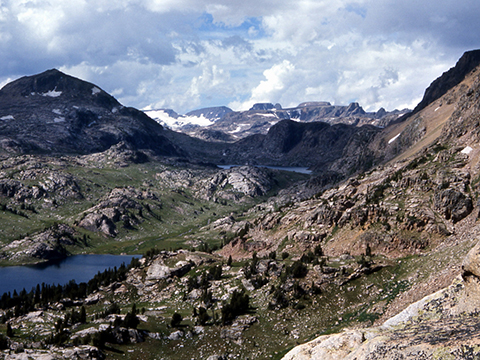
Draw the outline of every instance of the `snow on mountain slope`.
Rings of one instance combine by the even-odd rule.
[[[193,126],[208,126],[214,124],[215,121],[207,118],[202,115],[200,116],[192,116],[178,115],[175,117],[176,113],[163,109],[158,110],[144,110],[144,113],[159,123],[163,126],[167,127],[173,130],[178,130],[188,125]]]

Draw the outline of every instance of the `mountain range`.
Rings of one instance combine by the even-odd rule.
[[[127,266],[100,274],[89,283],[52,287],[44,286],[0,297],[0,349],[6,358],[106,358],[231,359],[470,359],[479,358],[480,333],[477,320],[480,307],[479,215],[480,175],[480,50],[465,52],[456,65],[433,82],[414,111],[365,113],[357,103],[342,107],[320,102],[301,104],[293,109],[284,109],[278,104],[257,104],[247,112],[234,112],[226,108],[204,109],[187,116],[207,119],[210,125],[203,127],[184,126],[181,132],[166,128],[140,110],[124,107],[97,86],[53,70],[13,81],[0,90],[0,265],[35,263],[82,253],[137,253],[145,256]],[[259,167],[253,165],[310,167],[312,175]],[[217,164],[242,166],[218,169]],[[169,117],[183,118],[169,110]],[[243,123],[245,131],[233,132]],[[254,117],[259,130],[252,130]]]
[[[376,112],[368,113],[357,103],[352,103],[347,106],[332,105],[328,102],[304,102],[293,108],[282,108],[281,104],[263,103],[254,104],[248,111],[234,111],[226,106],[201,109],[192,111],[184,115],[180,115],[169,109],[144,111],[150,116],[164,126],[209,141],[220,141],[233,142],[250,135],[261,134],[266,134],[270,128],[278,122],[285,119],[301,122],[316,122],[320,121],[332,124],[342,123],[359,126],[366,125],[372,125],[380,127],[384,127],[411,111],[406,110],[388,112],[382,108]]]
[[[212,125],[195,129],[193,136],[166,129],[138,110],[122,106],[118,101],[95,85],[72,77],[55,70],[49,70],[41,74],[22,78],[5,86],[0,92],[0,147],[8,153],[86,154],[104,151],[110,147],[121,142],[132,150],[149,152],[153,155],[177,157],[196,162],[208,162],[218,164],[251,164],[313,167],[314,169],[339,172],[340,176],[365,169],[376,161],[374,155],[366,146],[380,130],[406,112],[387,113],[382,109],[376,113],[366,113],[356,102],[346,106],[335,106],[322,102],[300,104],[297,108],[283,109],[277,104],[258,104],[246,112],[234,112],[225,107],[199,110],[186,115],[191,116],[201,116],[207,119],[217,119]],[[324,120],[320,125],[318,119]]]

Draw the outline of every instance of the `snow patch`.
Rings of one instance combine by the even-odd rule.
[[[52,112],[58,115],[62,115],[62,111],[59,109],[53,109]]]
[[[251,127],[251,124],[239,124],[236,129],[230,132],[232,134],[240,132],[246,130],[246,129]]]
[[[54,122],[57,123],[65,122],[65,118],[63,117],[56,117],[55,119],[54,117]]]
[[[51,90],[45,93],[40,94],[43,96],[46,96],[55,98],[60,96],[62,93],[62,91],[56,91],[56,87],[54,90]]]
[[[276,114],[270,113],[255,113],[253,114],[249,114],[248,117],[250,118],[255,116],[270,117],[277,117]]]
[[[473,148],[472,148],[469,146],[465,147],[461,152],[461,153],[466,154],[467,154],[467,155],[471,153],[472,150],[473,152]]]
[[[171,117],[166,111],[162,110],[145,110],[144,112],[150,117],[162,125],[170,128],[174,130],[181,128],[187,125],[208,126],[214,124],[214,121],[210,120],[203,116],[180,116],[177,118]]]
[[[388,141],[388,144],[390,144],[394,142],[400,135],[401,133],[397,135]]]
[[[439,110],[440,108],[440,106],[438,107],[434,110],[435,112]]]
[[[112,113],[114,114],[118,112],[119,111],[117,107],[115,107],[112,109]]]
[[[96,86],[92,88],[92,95],[96,95],[102,91],[97,87]]]
[[[15,120],[13,116],[12,115],[8,115],[6,116],[0,117],[0,120],[6,121],[7,120]]]

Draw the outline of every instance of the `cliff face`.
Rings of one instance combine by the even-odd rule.
[[[282,166],[311,166],[314,170],[325,171],[331,170],[343,175],[360,170],[364,170],[373,164],[372,153],[367,146],[381,129],[371,126],[356,127],[351,125],[341,124],[331,125],[322,122],[300,123],[289,120],[283,120],[272,127],[266,135],[257,135],[248,137],[228,147],[226,155],[222,157],[222,162],[235,163],[264,164]]]
[[[417,113],[436,100],[463,81],[466,75],[467,75],[480,64],[480,50],[472,50],[464,53],[455,66],[446,72],[432,83],[426,90],[423,99],[414,109],[413,114]]]

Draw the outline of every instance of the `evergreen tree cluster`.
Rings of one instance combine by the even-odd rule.
[[[9,348],[9,344],[8,339],[7,337],[11,337],[9,335],[5,336],[2,334],[0,334],[0,350],[4,350]]]
[[[209,279],[218,280],[220,280],[222,277],[222,265],[216,265],[209,269],[208,276]]]
[[[139,323],[139,318],[138,320],[136,306],[137,305],[133,304],[132,307],[131,311],[126,314],[123,320],[119,317],[116,317],[115,321],[114,322],[114,328],[118,327],[122,327],[136,329]]]
[[[243,272],[246,279],[250,279],[252,276],[253,275],[257,274],[257,269],[258,259],[257,254],[255,251],[252,256],[252,258],[251,262],[247,262],[243,268]]]
[[[57,302],[64,298],[77,299],[81,299],[96,291],[102,286],[107,286],[114,282],[124,281],[127,277],[127,273],[131,268],[139,266],[139,260],[132,257],[132,261],[128,267],[124,263],[118,268],[108,269],[103,272],[99,272],[87,283],[83,283],[77,284],[74,279],[64,285],[48,285],[46,284],[38,285],[29,292],[24,289],[18,293],[14,290],[13,295],[9,292],[3,294],[0,300],[0,309],[6,310],[14,308],[14,312],[8,311],[1,319],[4,323],[10,318],[24,315],[29,312],[34,311],[36,307],[44,307],[52,302]]]
[[[222,317],[222,324],[224,325],[234,319],[239,315],[243,314],[248,311],[249,307],[249,303],[250,299],[248,294],[246,294],[245,288],[240,291],[235,290],[232,294],[232,297],[229,303],[224,303],[221,311]]]

